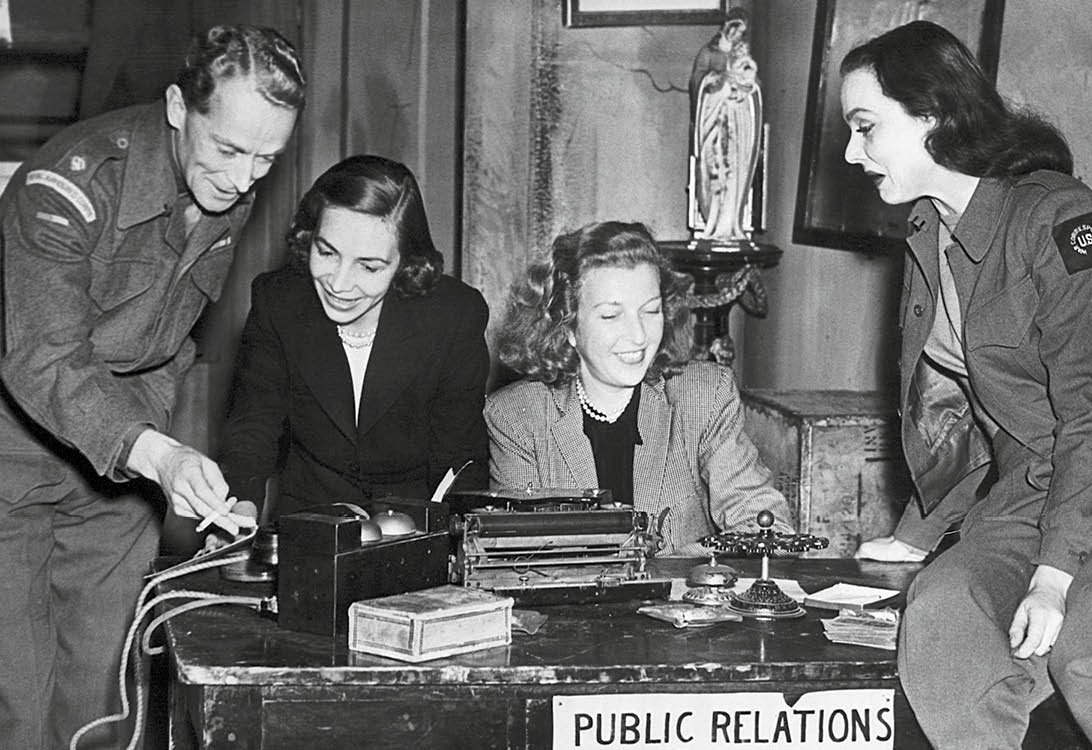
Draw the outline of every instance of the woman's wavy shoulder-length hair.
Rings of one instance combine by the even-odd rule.
[[[647,264],[657,269],[663,307],[664,329],[660,346],[645,377],[646,383],[676,374],[689,359],[693,348],[693,330],[686,298],[688,286],[660,252],[649,230],[642,224],[611,221],[587,225],[573,232],[557,236],[546,256],[530,264],[522,278],[513,285],[508,301],[505,320],[498,339],[498,356],[504,364],[528,378],[551,384],[570,382],[578,370],[579,356],[569,337],[577,324],[578,302],[582,283],[589,271],[601,268],[633,268]]]
[[[323,173],[303,197],[286,237],[292,255],[290,263],[306,274],[314,231],[318,228],[323,211],[331,206],[378,217],[389,223],[397,239],[400,261],[392,282],[392,289],[402,298],[426,295],[432,291],[442,273],[443,257],[433,243],[418,183],[410,170],[401,163],[376,155],[356,155],[343,160]]]
[[[872,71],[885,95],[899,103],[909,115],[919,118],[935,117],[936,123],[924,146],[937,164],[969,176],[994,178],[1017,177],[1042,168],[1072,174],[1073,157],[1064,137],[1054,126],[1029,109],[1012,107],[999,93],[968,48],[950,31],[930,21],[914,21],[886,32],[849,51],[839,67],[842,77],[859,70]]]

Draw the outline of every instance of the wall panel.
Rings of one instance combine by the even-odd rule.
[[[755,52],[765,84],[772,139],[769,188],[770,240],[785,250],[780,266],[767,274],[771,312],[766,320],[746,319],[746,348],[741,380],[747,385],[779,389],[821,388],[892,391],[896,384],[899,343],[897,312],[903,261],[901,256],[870,257],[863,254],[792,244],[791,237],[809,68],[815,5],[794,0],[768,0],[755,6]],[[1068,137],[1075,156],[1076,172],[1087,180],[1092,168],[1092,133],[1087,126],[1087,88],[1092,75],[1092,24],[1085,0],[1006,0],[998,77],[999,90],[1018,104],[1031,105],[1057,124]]]

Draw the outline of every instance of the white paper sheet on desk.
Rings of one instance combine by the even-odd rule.
[[[851,584],[840,582],[820,591],[807,595],[805,604],[833,609],[849,608],[858,609],[886,600],[898,594],[897,590]]]

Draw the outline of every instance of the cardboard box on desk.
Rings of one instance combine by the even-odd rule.
[[[350,649],[411,662],[418,662],[510,644],[511,638],[513,599],[496,595],[489,592],[452,585],[448,585],[392,596],[355,602],[349,606],[349,624],[348,645]]]
[[[829,548],[807,553],[807,557],[851,557],[861,540],[891,534],[913,489],[900,447],[900,423],[895,406],[896,397],[874,392],[836,391],[780,391],[749,389],[742,392],[746,432],[756,446],[764,464],[773,472],[775,484],[783,492],[797,517],[798,531],[830,538]]]

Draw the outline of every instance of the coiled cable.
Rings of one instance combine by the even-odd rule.
[[[151,647],[151,638],[156,628],[174,616],[200,608],[224,604],[238,604],[262,610],[275,610],[275,597],[262,597],[214,594],[200,591],[180,590],[165,593],[146,601],[151,592],[162,582],[204,570],[246,561],[250,552],[241,552],[229,556],[210,559],[194,558],[191,562],[152,576],[143,588],[137,600],[134,618],[127,632],[119,670],[120,712],[98,718],[82,726],[73,736],[69,744],[69,750],[78,750],[79,742],[87,733],[100,726],[125,720],[131,715],[126,676],[128,672],[130,651],[133,657],[136,706],[135,724],[126,750],[136,750],[144,734],[146,693],[143,656],[164,653],[165,647]],[[186,599],[190,600],[154,618],[143,632],[138,646],[137,637],[146,616],[162,603],[175,599]]]

